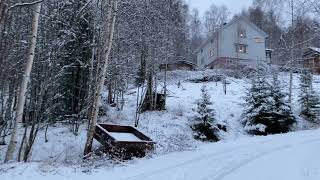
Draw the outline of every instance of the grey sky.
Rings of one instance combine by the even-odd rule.
[[[242,9],[250,6],[252,2],[252,0],[186,0],[186,1],[190,6],[191,10],[193,8],[197,8],[202,16],[207,9],[208,9],[211,4],[220,5],[225,5],[233,15],[233,14],[241,12]]]

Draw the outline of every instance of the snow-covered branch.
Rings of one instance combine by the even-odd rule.
[[[17,8],[15,7],[27,6],[31,6],[42,2],[44,0],[38,0],[38,1],[27,3],[18,3],[11,6],[6,10],[9,11],[12,9]]]

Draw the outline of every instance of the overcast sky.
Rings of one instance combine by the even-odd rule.
[[[190,9],[195,8],[197,8],[202,16],[207,9],[208,9],[211,4],[220,5],[225,5],[233,15],[240,12],[244,8],[246,8],[250,6],[252,2],[252,0],[186,0],[186,2],[188,2],[190,6]]]

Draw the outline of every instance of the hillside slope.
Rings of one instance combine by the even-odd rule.
[[[256,179],[286,177],[281,179],[288,179],[286,175],[303,179],[318,177],[320,173],[315,165],[317,155],[315,151],[320,147],[318,139],[320,131],[297,131],[306,128],[304,121],[299,118],[294,132],[288,134],[264,137],[251,137],[245,134],[239,122],[242,112],[246,88],[250,87],[250,80],[245,78],[239,79],[228,77],[227,94],[224,94],[221,82],[210,82],[194,83],[189,80],[199,78],[204,76],[218,74],[218,72],[209,70],[204,72],[198,71],[193,72],[181,71],[170,72],[168,78],[168,87],[169,95],[165,112],[146,112],[142,114],[138,129],[143,132],[157,142],[155,151],[149,154],[146,158],[125,162],[119,162],[106,157],[97,157],[83,162],[82,155],[86,134],[86,124],[82,125],[78,136],[74,136],[70,131],[68,125],[59,124],[48,129],[49,142],[44,143],[44,130],[40,131],[33,148],[30,163],[22,163],[0,164],[0,179],[35,179],[39,178],[52,179],[62,178],[67,179],[87,179],[92,176],[98,179],[197,179],[238,179],[235,177],[244,177],[240,179]],[[200,96],[200,89],[202,85],[207,85],[216,114],[215,119],[228,125],[228,132],[221,134],[222,141],[215,143],[204,143],[193,139],[193,133],[189,126],[191,119],[195,116],[196,101]],[[107,115],[99,118],[100,122],[128,125],[133,125],[136,105],[136,88],[130,88],[125,96],[125,105],[123,111],[117,111],[113,108],[104,105],[107,110]],[[299,92],[299,76],[295,74],[293,90],[293,112],[298,118],[299,106],[297,99]],[[282,73],[280,78],[284,92],[288,90],[288,74]],[[3,162],[6,146],[1,146],[0,151],[0,161]],[[319,76],[315,76],[314,90],[319,90]],[[163,78],[160,73],[159,80],[159,90],[160,92]],[[99,144],[95,142],[93,147],[98,148]],[[271,171],[276,173],[274,177]],[[103,93],[104,98],[107,93]],[[308,167],[304,165],[308,162]]]

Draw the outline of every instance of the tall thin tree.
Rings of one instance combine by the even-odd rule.
[[[118,0],[109,0],[107,6],[107,13],[108,11],[107,17],[107,21],[108,21],[106,29],[106,38],[104,50],[104,57],[103,59],[104,61],[101,67],[96,67],[99,68],[99,72],[97,80],[97,82],[93,99],[93,104],[91,110],[91,114],[89,118],[89,129],[88,131],[86,143],[84,149],[84,155],[86,155],[90,153],[91,152],[94,133],[99,111],[99,106],[101,98],[101,94],[102,90],[105,80],[106,72],[108,64],[109,57],[111,50],[113,39],[114,30],[115,26],[117,11]]]
[[[9,162],[8,161],[13,159],[13,154],[15,150],[16,146],[17,135],[18,125],[22,120],[24,107],[25,103],[26,97],[27,88],[30,77],[31,72],[34,58],[35,54],[35,51],[37,40],[38,29],[40,12],[41,10],[41,6],[42,2],[40,1],[34,6],[36,7],[33,13],[32,26],[32,37],[29,52],[27,63],[26,63],[24,72],[20,88],[19,96],[16,109],[16,115],[10,141],[9,144],[6,154],[5,158],[5,162]]]

